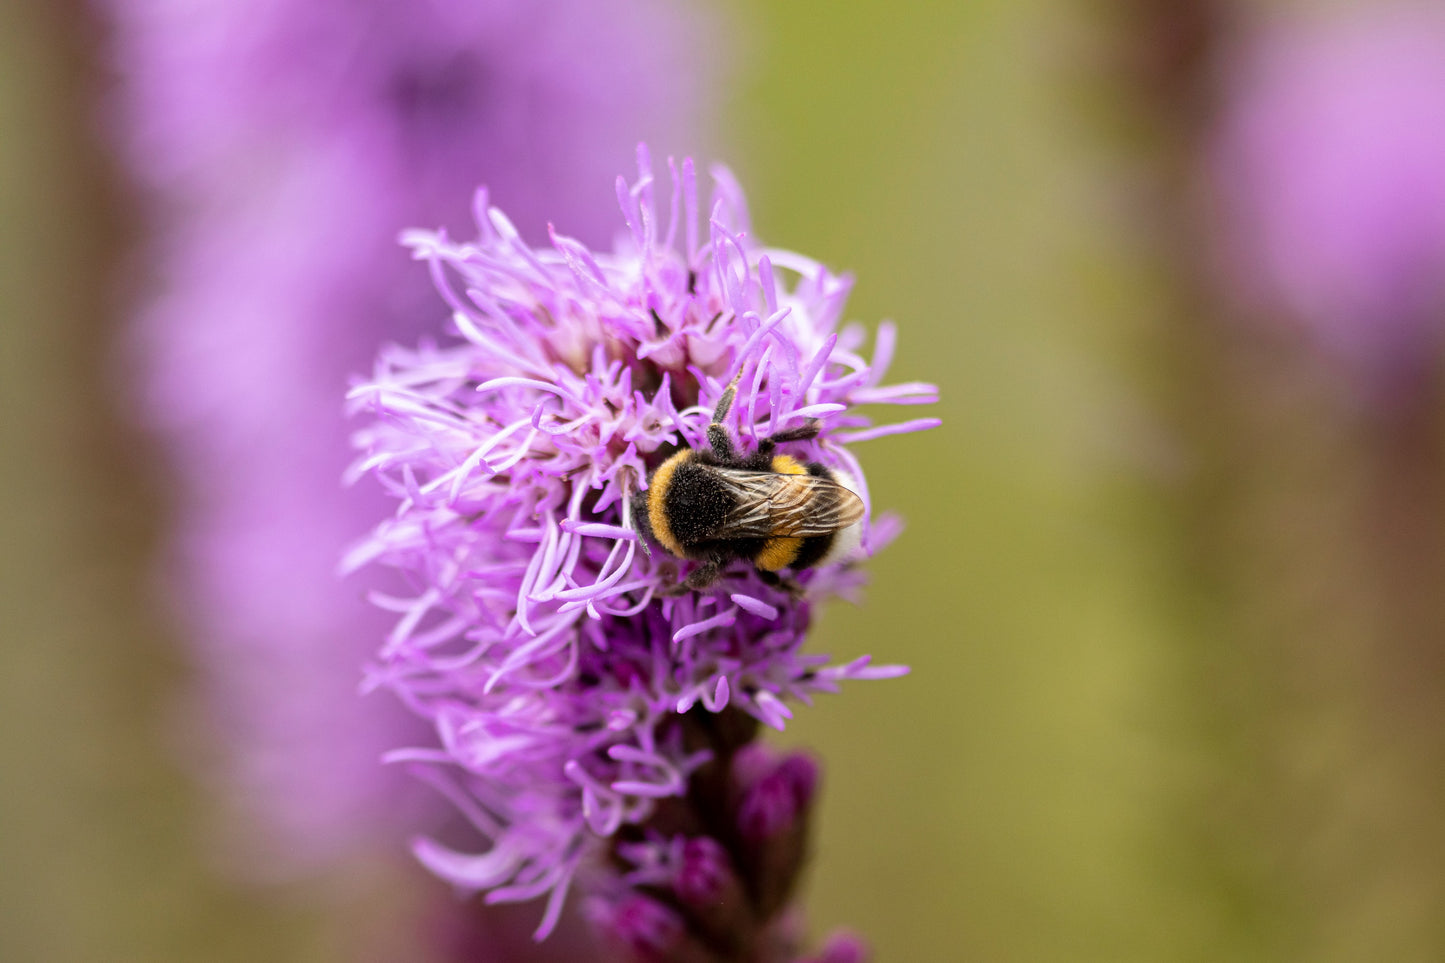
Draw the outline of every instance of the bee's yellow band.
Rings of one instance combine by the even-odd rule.
[[[791,565],[797,558],[804,540],[799,537],[776,537],[767,540],[755,560],[755,564],[758,568],[768,571],[778,571]]]
[[[803,538],[787,536],[780,536],[768,539],[754,560],[754,564],[759,568],[768,571],[777,571],[790,566],[797,558],[802,548]],[[772,459],[771,468],[774,473],[789,475],[807,475],[807,469],[790,455],[777,455]]]

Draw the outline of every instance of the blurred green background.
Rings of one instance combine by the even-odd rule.
[[[1202,326],[1203,307],[1159,252],[1170,221],[1172,118],[1127,62],[1149,4],[1036,0],[891,3],[750,0],[731,5],[743,40],[722,131],[762,237],[857,273],[851,317],[900,322],[895,379],[938,382],[944,428],[860,445],[876,501],[907,516],[907,533],[875,562],[866,605],[829,609],[813,644],[820,650],[910,663],[907,679],[856,685],[797,716],[786,741],[818,748],[827,768],[807,906],[815,932],[846,924],[870,938],[880,961],[1437,960],[1444,957],[1438,686],[1430,678],[1404,697],[1374,654],[1374,602],[1354,600],[1362,567],[1350,546],[1359,429],[1306,369]],[[100,146],[93,118],[96,32],[79,3],[13,0],[0,6],[0,377],[3,653],[0,657],[0,960],[329,960],[362,892],[255,893],[224,881],[208,854],[200,794],[178,767],[169,706],[186,670],[147,573],[162,525],[165,486],[152,453],[118,412],[113,349],[120,261],[135,236],[134,215]],[[1284,387],[1258,387],[1262,369],[1282,372]]]

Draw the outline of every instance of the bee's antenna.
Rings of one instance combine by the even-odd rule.
[[[707,431],[707,437],[713,453],[724,463],[736,462],[738,456],[731,438],[722,423],[728,414],[734,399],[737,386],[743,376],[741,367],[728,385],[720,398]]]
[[[719,424],[726,418],[735,397],[737,387],[742,378],[744,368],[740,367],[738,371],[727,385],[716,406],[712,420],[713,425]]]

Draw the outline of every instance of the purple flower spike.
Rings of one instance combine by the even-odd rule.
[[[104,116],[150,204],[154,237],[138,276],[154,278],[133,333],[144,421],[158,432],[179,482],[169,587],[187,622],[201,691],[195,700],[215,733],[219,791],[254,823],[233,839],[248,871],[281,876],[394,849],[398,838],[450,815],[400,771],[376,765],[377,754],[424,732],[411,715],[358,698],[356,668],[390,618],[363,597],[380,582],[337,583],[334,562],[345,545],[389,507],[370,486],[341,491],[337,478],[352,458],[337,394],[386,339],[416,340],[435,296],[424,274],[396,256],[394,237],[408,223],[467,225],[471,190],[483,176],[519,225],[533,233],[559,217],[589,241],[612,237],[611,174],[642,128],[684,143],[706,129],[724,43],[711,43],[721,26],[698,5],[648,0],[96,0],[107,21],[117,91]]]
[[[1222,204],[1221,247],[1237,288],[1260,307],[1298,320],[1317,341],[1385,384],[1426,364],[1445,333],[1445,117],[1445,16],[1436,5],[1381,3],[1306,21],[1281,20],[1252,43],[1231,75],[1212,160]]]
[[[768,772],[753,780],[743,792],[738,818],[739,831],[750,841],[766,840],[789,828],[810,805],[819,777],[818,764],[810,757],[800,753],[787,757]]]
[[[612,935],[642,960],[666,959],[683,939],[685,933],[682,920],[665,906],[644,896],[633,896],[617,908],[606,922]]]
[[[399,586],[377,600],[398,617],[366,675],[431,725],[435,741],[390,753],[445,788],[481,837],[473,853],[421,839],[415,853],[436,875],[493,903],[547,898],[538,938],[550,931],[574,879],[594,898],[595,915],[645,959],[791,960],[792,949],[774,938],[798,873],[817,771],[811,759],[747,748],[760,723],[782,729],[797,704],[850,679],[884,678],[907,671],[861,659],[839,666],[800,650],[816,603],[862,585],[856,558],[792,574],[791,583],[737,562],[705,591],[688,591],[682,583],[692,566],[642,537],[631,501],[677,447],[704,448],[714,408],[727,385],[737,385],[725,427],[745,453],[766,437],[815,423],[818,431],[786,443],[798,461],[817,462],[856,483],[865,548],[881,548],[897,525],[870,526],[865,476],[839,436],[872,429],[857,404],[914,404],[936,398],[932,385],[881,386],[884,370],[865,361],[863,328],[839,323],[852,281],[799,254],[760,247],[747,232],[746,202],[729,173],[716,169],[712,204],[699,208],[693,163],[669,164],[670,186],[655,181],[645,148],[639,150],[640,179],[617,187],[627,230],[613,254],[597,253],[553,230],[550,247],[532,248],[481,195],[478,238],[460,243],[441,233],[413,231],[404,240],[429,269],[452,316],[447,340],[383,350],[372,377],[350,391],[350,409],[368,420],[355,437],[362,452],[352,475],[374,474],[398,509],[347,556],[347,568],[376,563],[398,570]],[[880,331],[874,358],[891,353],[892,327]],[[677,917],[681,936],[661,924],[653,903]]]
[[[724,902],[738,884],[727,850],[721,843],[709,837],[695,837],[684,842],[681,861],[674,884],[676,894],[682,902],[692,905],[706,905]]]

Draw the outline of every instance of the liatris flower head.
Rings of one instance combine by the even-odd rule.
[[[1371,5],[1316,21],[1282,20],[1263,30],[1247,48],[1227,83],[1213,167],[1225,214],[1222,244],[1239,288],[1264,311],[1297,319],[1321,344],[1359,366],[1372,381],[1409,374],[1437,349],[1445,326],[1445,18],[1437,8],[1400,3]]]
[[[414,852],[437,875],[492,902],[548,898],[540,935],[552,928],[573,879],[584,879],[596,919],[636,956],[657,958],[731,959],[738,939],[767,959],[793,959],[785,910],[802,860],[806,821],[819,776],[807,756],[776,757],[752,742],[758,723],[782,729],[795,706],[850,679],[883,678],[906,671],[862,658],[839,666],[801,649],[816,603],[834,594],[852,595],[863,578],[854,564],[821,565],[782,577],[741,560],[701,582],[688,578],[712,561],[679,558],[648,541],[633,505],[661,464],[680,449],[708,450],[710,427],[746,455],[780,437],[792,460],[846,477],[860,503],[863,550],[876,550],[898,531],[895,520],[873,519],[866,479],[848,444],[937,425],[933,418],[875,427],[858,405],[931,403],[937,389],[918,383],[883,386],[895,329],[881,325],[868,361],[862,326],[840,324],[851,280],[802,255],[762,247],[751,237],[744,197],[729,172],[716,168],[710,216],[702,222],[693,164],[668,162],[669,181],[657,184],[645,149],[639,149],[640,178],[616,185],[626,229],[612,254],[598,253],[553,230],[548,247],[534,247],[479,193],[477,239],[459,243],[442,232],[408,232],[404,242],[426,263],[452,317],[444,339],[383,349],[371,378],[350,392],[352,413],[366,416],[353,475],[373,474],[398,506],[345,560],[348,570],[375,562],[397,571],[397,589],[373,598],[398,617],[366,675],[369,688],[387,688],[434,730],[435,741],[390,752],[454,801],[478,838],[468,846],[420,839]]]

